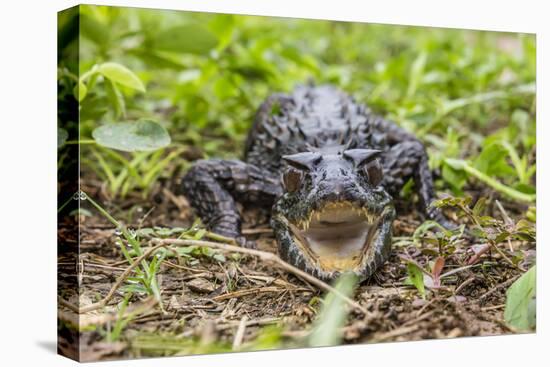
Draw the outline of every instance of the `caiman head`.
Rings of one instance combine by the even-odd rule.
[[[368,149],[349,149],[328,154],[320,152],[305,152],[283,156],[286,166],[282,175],[284,193],[274,205],[271,223],[277,238],[280,256],[287,262],[323,280],[330,280],[345,272],[352,272],[362,279],[367,278],[386,261],[390,254],[392,225],[395,214],[392,198],[381,185],[383,174],[381,166],[377,158],[381,151]]]

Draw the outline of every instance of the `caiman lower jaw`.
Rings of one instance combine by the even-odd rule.
[[[373,214],[364,208],[359,208],[348,202],[335,202],[326,205],[318,211],[312,211],[307,219],[296,223],[288,223],[293,239],[306,255],[323,270],[328,272],[354,270],[361,264],[363,257],[376,236],[380,217]]]

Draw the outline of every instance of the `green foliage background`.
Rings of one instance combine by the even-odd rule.
[[[386,117],[395,121],[414,133],[427,144],[432,168],[441,170],[439,187],[460,195],[470,174],[459,164],[447,164],[447,159],[456,159],[517,192],[534,194],[535,150],[535,35],[404,26],[213,14],[82,5],[80,9],[80,65],[62,65],[59,70],[60,83],[66,90],[60,98],[80,98],[81,139],[85,164],[109,183],[112,195],[123,195],[135,188],[146,192],[158,177],[170,174],[176,166],[187,165],[180,152],[192,147],[207,156],[235,157],[241,155],[245,136],[258,106],[271,93],[290,90],[298,84],[310,81],[335,84]],[[92,138],[93,130],[105,124],[136,121],[140,118],[159,122],[171,136],[170,146],[151,152],[124,153],[104,147]],[[130,74],[111,78],[99,71],[105,63],[119,65]],[[68,28],[72,20],[60,18],[60,29]]]

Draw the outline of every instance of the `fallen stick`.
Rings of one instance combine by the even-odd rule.
[[[266,293],[275,293],[277,292],[282,293],[285,289],[277,287],[261,287],[257,288],[245,289],[233,292],[222,294],[218,296],[213,297],[212,300],[218,302],[233,298],[238,298],[249,295],[253,294]]]
[[[360,311],[365,315],[369,315],[368,311],[358,303],[340,292],[333,287],[295,267],[285,262],[273,253],[240,247],[234,245],[198,240],[174,239],[153,239],[151,242],[156,245],[147,250],[132,263],[118,278],[105,297],[99,301],[84,307],[79,307],[59,297],[58,298],[60,304],[80,314],[96,310],[106,306],[115,294],[116,291],[136,267],[145,259],[160,248],[171,245],[182,246],[190,246],[207,247],[225,251],[242,253],[259,257],[264,261],[273,262],[283,269],[293,274],[325,291],[332,292],[336,296],[342,299],[350,306]]]
[[[152,242],[158,246],[164,245],[191,246],[206,247],[225,251],[242,253],[258,257],[261,260],[274,263],[283,269],[293,274],[325,291],[331,292],[340,298],[344,300],[347,304],[360,311],[365,315],[369,315],[369,313],[364,307],[326,283],[285,262],[275,254],[268,252],[220,243],[198,240],[176,239],[153,239]]]
[[[246,327],[253,326],[274,324],[279,322],[283,319],[282,318],[276,317],[271,317],[271,318],[247,320],[246,323]],[[241,322],[241,320],[235,321],[237,320],[233,321],[229,321],[228,323],[224,324],[218,325],[217,330],[221,331],[234,328],[235,326],[239,326]]]

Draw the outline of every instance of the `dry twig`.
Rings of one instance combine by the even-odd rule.
[[[299,277],[323,290],[330,292],[341,298],[352,307],[366,315],[370,313],[358,303],[343,294],[331,286],[320,280],[285,262],[274,254],[267,252],[235,246],[227,244],[197,240],[175,239],[155,239],[151,241],[156,245],[147,250],[130,265],[119,277],[106,296],[102,300],[84,307],[79,307],[59,297],[60,304],[80,314],[96,310],[105,306],[112,298],[117,290],[134,269],[143,260],[160,248],[171,245],[182,246],[192,246],[207,247],[226,251],[243,253],[259,257],[263,261],[273,262],[283,269]]]
[[[243,316],[239,324],[237,331],[236,331],[232,346],[232,350],[236,350],[241,346],[246,328],[247,324],[247,315]]]
[[[370,315],[366,309],[356,302],[343,294],[331,286],[320,280],[289,264],[284,261],[273,253],[226,244],[199,240],[175,239],[154,239],[153,242],[157,244],[157,246],[163,245],[192,246],[207,247],[232,252],[237,252],[255,256],[261,259],[261,260],[274,263],[283,269],[295,275],[325,291],[331,292],[345,301],[349,305],[366,315]]]
[[[502,283],[491,289],[489,291],[482,295],[478,298],[478,302],[480,303],[486,298],[490,295],[503,288],[506,288],[522,275],[523,274],[519,274],[515,276]]]

